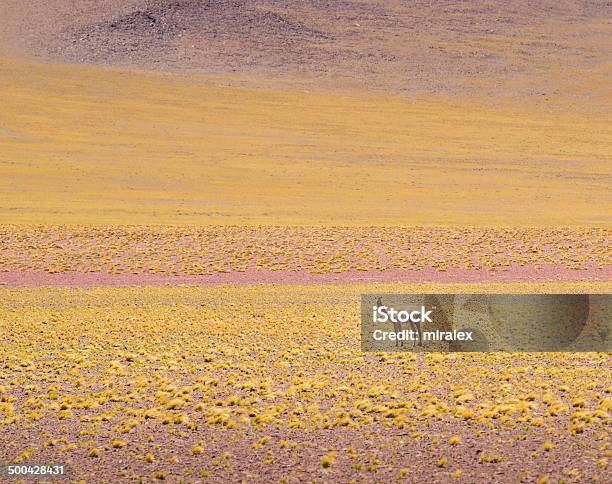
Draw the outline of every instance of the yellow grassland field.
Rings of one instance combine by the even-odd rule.
[[[557,98],[532,104],[522,101],[426,96],[416,97],[348,91],[328,91],[248,85],[204,77],[58,65],[45,65],[0,58],[0,223],[107,224],[186,224],[419,225],[611,226],[610,179],[612,168],[612,115],[607,109],[577,109]]]

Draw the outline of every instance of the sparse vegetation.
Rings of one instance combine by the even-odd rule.
[[[458,477],[458,454],[475,465],[460,464],[464,478],[483,466],[514,466],[517,474],[570,449],[591,456],[589,473],[605,473],[609,450],[605,445],[593,445],[609,424],[610,384],[603,369],[609,365],[609,354],[523,354],[519,360],[513,354],[362,354],[359,349],[358,296],[372,286],[267,286],[170,287],[71,289],[2,289],[0,315],[5,340],[0,359],[0,443],[8,460],[24,461],[44,454],[60,461],[68,450],[75,465],[84,458],[105,467],[118,459],[141,463],[141,477],[154,476],[172,481],[189,476],[187,469],[203,469],[217,479],[240,467],[257,476],[259,467],[243,467],[245,457],[277,472],[286,462],[299,477],[321,470],[330,475],[376,475],[379,479],[420,476],[422,472],[445,472]],[[415,469],[410,460],[411,447],[437,452]],[[436,292],[442,285],[393,286],[394,290]],[[445,290],[475,291],[476,286],[444,286]],[[533,290],[533,286],[514,284],[512,291]],[[544,442],[538,436],[543,428],[550,429]],[[334,448],[328,446],[328,436],[334,435]],[[581,286],[555,286],[570,291]],[[539,291],[556,290],[551,283]],[[78,464],[83,473],[91,464]]]

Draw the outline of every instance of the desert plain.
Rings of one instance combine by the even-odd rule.
[[[611,388],[610,353],[362,353],[359,338],[360,293],[611,293],[612,7],[608,1],[395,1],[69,0],[0,2],[0,463],[68,464],[70,482],[111,482],[606,482],[609,477]]]

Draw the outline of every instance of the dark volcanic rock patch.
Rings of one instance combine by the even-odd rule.
[[[216,71],[269,62],[272,58],[276,64],[300,62],[316,55],[313,50],[316,45],[328,40],[332,37],[315,27],[269,8],[264,8],[256,2],[223,0],[185,0],[168,2],[158,1],[149,2],[129,13],[76,29],[67,29],[57,36],[54,52],[73,60],[89,63],[140,64],[145,60],[149,63],[173,64],[182,62],[187,65],[198,64]]]

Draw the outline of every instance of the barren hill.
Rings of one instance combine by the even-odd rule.
[[[612,3],[608,0],[583,1],[579,0],[506,1],[502,0],[417,1],[307,0],[292,2],[275,0],[57,0],[0,0],[0,38],[5,51],[32,55],[45,60],[163,70],[196,70],[208,73],[295,79],[314,79],[334,84],[419,92],[444,92],[512,90],[525,94],[548,94],[552,83],[559,89],[576,90],[576,80],[586,76],[609,82],[609,66],[612,61]]]

